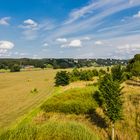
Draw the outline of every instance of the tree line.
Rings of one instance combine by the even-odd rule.
[[[0,69],[11,69],[14,65],[18,65],[21,68],[23,68],[30,65],[36,68],[52,68],[56,69],[60,68],[64,69],[65,68],[72,68],[76,67],[78,68],[83,67],[100,66],[109,66],[117,64],[126,65],[128,61],[128,60],[111,59],[31,59],[27,58],[17,59],[10,59],[12,58],[6,59],[2,59],[1,57],[0,62]]]

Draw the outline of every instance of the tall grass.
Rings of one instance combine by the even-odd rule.
[[[50,97],[41,107],[45,112],[61,112],[70,114],[74,113],[75,114],[85,114],[89,113],[97,107],[97,103],[96,102],[93,98],[93,94],[94,94],[93,88],[89,87],[84,87],[86,88],[79,88],[71,89],[62,93],[56,94]]]
[[[49,122],[45,124],[40,126],[34,125],[19,126],[19,127],[13,130],[9,130],[5,132],[0,135],[0,140],[99,140],[99,138],[95,135],[94,135],[92,131],[86,127],[86,126],[79,123],[73,122]]]

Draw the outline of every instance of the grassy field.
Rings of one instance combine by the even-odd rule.
[[[8,126],[12,124],[10,127],[12,131],[1,134],[0,140],[4,138],[8,139],[8,133],[10,133],[11,137],[15,135],[14,133],[23,132],[20,136],[18,134],[16,138],[20,137],[29,136],[23,134],[26,127],[29,125],[29,135],[31,136],[35,131],[39,132],[41,139],[44,135],[43,130],[53,131],[54,126],[59,128],[55,134],[60,136],[60,140],[64,138],[64,133],[60,133],[60,130],[67,129],[67,134],[81,135],[84,131],[88,134],[94,134],[98,137],[102,140],[109,139],[110,134],[111,130],[109,126],[108,122],[102,111],[99,107],[94,104],[94,99],[91,98],[95,92],[98,88],[96,84],[98,77],[94,77],[92,81],[79,81],[71,83],[67,86],[54,88],[54,77],[57,70],[47,69],[49,70],[24,71],[17,73],[1,73],[0,78],[0,127],[2,128]],[[140,109],[139,103],[140,99],[140,81],[137,81],[134,79],[128,80],[121,85],[124,86],[123,93],[123,97],[124,103],[123,108],[123,120],[119,121],[115,124],[115,134],[117,139],[122,140],[138,140],[140,136],[140,121],[139,117]],[[80,110],[79,109],[84,111],[91,108],[91,105],[95,107],[95,111],[91,114],[81,113],[74,113]],[[69,127],[73,121],[76,125],[74,127],[81,128],[76,132],[70,131],[73,126]],[[44,102],[46,106],[45,111],[41,109],[41,104],[42,106]],[[51,140],[51,136],[56,136],[47,134],[47,135]],[[49,125],[50,122],[55,125]],[[27,130],[24,134],[28,134]],[[69,68],[68,71],[72,71]],[[82,140],[81,138],[78,139]],[[75,137],[72,138],[75,139]]]
[[[39,71],[28,71],[16,73],[1,73],[0,76],[0,128],[7,126],[15,121],[15,120],[29,111],[33,108],[40,104],[43,100],[45,100],[50,93],[53,92],[54,86],[54,82],[55,70],[41,70]]]

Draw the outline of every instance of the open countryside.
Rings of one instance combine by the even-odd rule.
[[[140,140],[140,0],[46,0],[5,0],[0,2],[0,140]]]

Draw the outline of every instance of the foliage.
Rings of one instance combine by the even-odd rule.
[[[23,58],[21,59],[0,59],[0,69],[10,69],[11,66],[15,64],[21,65],[24,69],[25,66],[34,66],[36,68],[44,68],[50,66],[48,67],[52,66],[54,69],[61,68],[71,68],[78,67],[76,68],[85,67],[95,66],[95,64],[99,66],[108,66],[116,64],[124,64],[124,66],[127,62],[127,60],[108,59],[35,59]]]
[[[10,71],[13,72],[19,72],[21,68],[20,67],[18,64],[14,64],[14,65],[10,67]]]
[[[80,80],[89,81],[91,81],[93,77],[93,74],[91,70],[81,70],[80,73]]]
[[[12,130],[10,130],[6,131],[1,134],[0,135],[0,140],[99,140],[97,136],[93,134],[93,132],[84,125],[79,123],[73,122],[60,122],[50,121],[45,124],[40,126],[34,125],[26,125],[20,126]]]
[[[111,72],[113,80],[120,81],[118,82],[122,81],[123,77],[123,75],[124,69],[120,66],[122,65],[116,65],[112,67]]]
[[[72,82],[80,80],[80,75],[81,75],[79,70],[76,68],[74,68],[72,72],[70,74],[70,81]]]
[[[70,81],[69,75],[68,72],[64,71],[59,71],[61,72],[57,72],[55,79],[55,85],[57,86],[61,86],[59,85],[63,86],[68,85]]]
[[[112,76],[110,74],[106,74],[103,78],[100,79],[99,86],[99,99],[101,100],[99,100],[102,107],[105,113],[108,117],[113,123],[122,118],[122,105],[121,92],[122,88],[120,88],[120,84],[116,81],[113,81]]]
[[[70,74],[70,80],[71,82],[81,80],[87,81],[91,81],[94,76],[98,76],[98,71],[96,69],[90,70],[81,70],[83,69],[79,70],[76,68],[74,69],[73,70]]]
[[[100,73],[96,70],[98,69],[93,69],[92,72],[93,76],[98,76],[99,74]]]
[[[71,114],[84,114],[91,113],[89,112],[97,107],[97,104],[93,98],[93,89],[89,87],[85,87],[87,88],[77,89],[79,88],[75,89],[69,90],[59,94],[56,94],[50,97],[41,107],[45,112],[61,112]]]
[[[39,92],[37,88],[35,88],[30,91],[30,92],[34,94]]]
[[[108,68],[110,67],[107,67],[107,71],[108,73],[110,69]]]
[[[106,74],[106,71],[102,69],[99,70],[99,75],[103,75]]]
[[[127,66],[127,71],[130,72],[135,76],[140,76],[140,54],[136,54],[133,59],[130,60]]]

